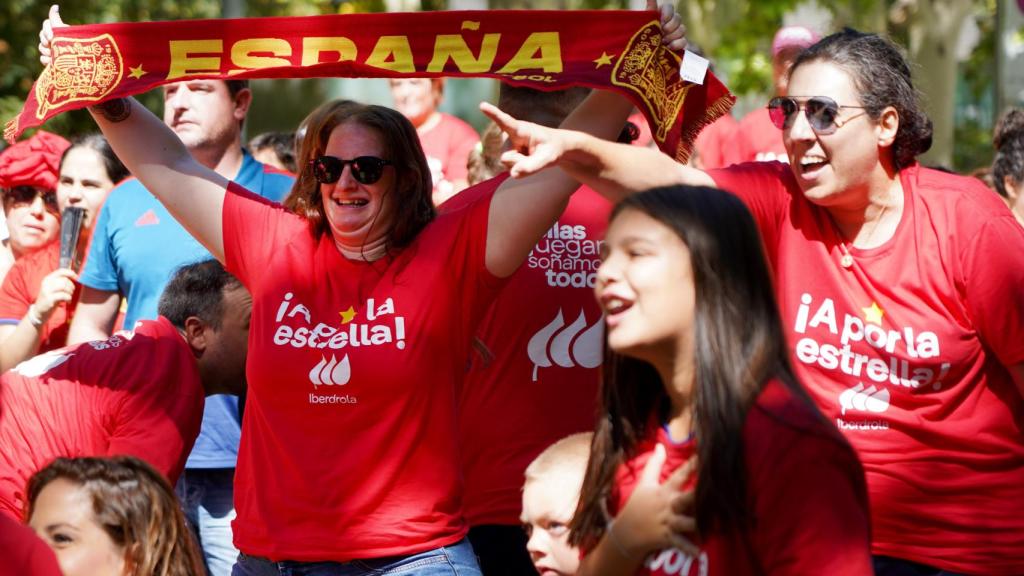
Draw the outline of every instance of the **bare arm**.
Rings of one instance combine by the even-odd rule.
[[[579,189],[579,181],[571,172],[556,170],[532,175],[526,178],[506,180],[497,190],[492,200],[489,213],[486,261],[489,271],[499,277],[511,275],[525,259],[537,241],[565,209],[572,193]],[[626,99],[616,94],[594,92],[562,124],[563,128],[583,131],[598,139],[614,139],[621,131],[632,108]],[[686,46],[685,29],[671,2],[658,6],[656,0],[647,0],[647,10],[660,10],[664,45],[673,50],[682,50]],[[529,150],[531,143],[529,134],[521,135],[506,130],[514,147],[523,150]],[[497,109],[488,105],[481,108],[493,118]]]
[[[128,98],[109,101],[90,109],[90,113],[118,156],[125,165],[189,232],[219,260],[223,261],[223,234],[221,217],[228,179],[195,161],[178,138],[162,121],[133,99]],[[61,20],[56,6],[53,6],[40,34],[41,63],[48,66],[50,59],[49,44],[53,37],[53,28],[65,26]]]
[[[563,129],[553,129],[515,119],[490,105],[481,108],[504,132],[526,144],[517,150],[506,152],[501,159],[510,166],[512,178],[526,177],[556,165],[575,179],[597,191],[612,201],[618,201],[633,193],[656,187],[682,184],[698,186],[714,186],[714,181],[703,171],[681,164],[657,150],[602,140],[581,132]]]
[[[35,300],[18,324],[0,327],[0,373],[7,371],[19,363],[36,355],[42,338],[44,324],[48,321],[58,307],[71,301],[75,288],[74,280],[78,277],[71,269],[57,269],[46,276],[42,282]]]
[[[81,294],[69,329],[68,344],[75,344],[88,341],[105,340],[111,336],[120,306],[120,293],[94,289],[83,285]]]
[[[572,193],[579,189],[579,182],[562,170],[548,170],[520,179],[507,179],[496,191],[491,203],[489,215],[486,260],[488,269],[497,276],[504,277],[513,273],[527,256],[538,240],[565,209]],[[592,94],[562,125],[585,126],[599,137],[613,138],[620,132],[631,109],[631,104],[619,95],[603,92]]]

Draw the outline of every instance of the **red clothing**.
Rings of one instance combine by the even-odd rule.
[[[783,142],[782,131],[773,124],[770,118],[767,107],[759,107],[752,111],[740,121],[734,135],[734,151],[728,163],[759,162],[777,161],[787,163],[789,159]]]
[[[419,133],[419,138],[430,168],[435,192],[443,192],[447,195],[453,194],[453,190],[443,190],[447,185],[449,189],[455,180],[466,180],[468,172],[467,164],[469,155],[480,139],[475,129],[459,118],[443,113],[439,113],[441,117],[439,123],[428,130]]]
[[[25,500],[25,489],[28,478],[56,457],[131,455],[144,459],[174,483],[184,467],[185,460],[199,431],[205,395],[192,351],[173,325],[163,317],[153,321],[142,321],[134,332],[121,332],[104,341],[89,342],[46,353],[20,364],[0,378],[0,511],[20,519]]]
[[[1005,366],[1024,362],[1024,232],[1005,205],[977,180],[913,166],[900,172],[904,196],[903,216],[892,238],[875,249],[848,248],[855,261],[849,270],[840,265],[843,241],[826,210],[804,199],[788,165],[769,163],[742,165],[710,174],[718,184],[743,198],[757,220],[775,271],[779,304],[798,375],[825,414],[843,431],[864,462],[871,498],[875,553],[921,562],[954,572],[993,574],[1024,574],[1024,433],[1019,423],[1024,403]]]
[[[747,415],[743,433],[747,479],[747,510],[751,517],[749,528],[729,534],[712,533],[698,543],[702,552],[695,558],[674,548],[650,554],[638,575],[729,576],[768,574],[775,576],[823,574],[834,576],[864,576],[873,573],[869,549],[870,533],[867,498],[863,472],[856,456],[840,435],[781,383],[770,380]],[[660,475],[662,482],[696,452],[695,442],[673,443],[663,428],[657,428],[657,437],[637,446],[637,455],[619,468],[609,502],[609,512],[615,516],[627,502],[657,442],[665,445],[667,458]]]
[[[462,514],[454,387],[463,378],[473,333],[502,282],[486,271],[485,254],[490,195],[462,209],[445,212],[425,228],[409,246],[378,262],[349,261],[340,254],[329,234],[315,239],[306,221],[231,184],[224,207],[225,256],[228,268],[251,290],[253,303],[247,372],[249,387],[235,482],[236,519],[233,523],[235,543],[243,552],[276,560],[336,561],[410,554],[457,542],[468,532]]]
[[[698,167],[705,170],[720,168],[732,164],[736,146],[735,135],[738,125],[737,121],[729,114],[725,114],[702,130],[696,139],[694,145]]]
[[[582,188],[573,195],[565,212],[536,246],[493,303],[477,333],[477,349],[460,396],[459,419],[465,480],[464,502],[467,519],[472,526],[488,524],[519,525],[525,469],[536,456],[554,442],[570,434],[593,429],[603,342],[603,316],[592,291],[600,258],[600,247],[612,205],[589,188]],[[444,207],[469,200],[475,192],[496,188],[506,178],[502,176],[458,195]]]
[[[0,576],[61,576],[61,572],[53,551],[28,527],[19,523],[12,519],[0,514],[0,568]]]
[[[47,246],[16,261],[0,287],[0,324],[18,324],[25,315],[38,296],[43,279],[59,267],[60,242],[51,242]],[[70,303],[58,305],[42,328],[39,353],[63,347],[66,343],[71,318],[81,292],[81,285],[77,285]]]

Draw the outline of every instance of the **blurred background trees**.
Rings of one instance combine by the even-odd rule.
[[[740,99],[734,114],[738,116],[764,103],[769,96],[771,69],[769,47],[773,33],[783,24],[804,24],[824,34],[846,26],[888,34],[906,48],[915,65],[916,84],[923,93],[936,130],[934,148],[924,160],[965,171],[987,164],[991,157],[991,131],[994,119],[1003,106],[1024,104],[1024,0],[849,0],[824,4],[803,0],[687,0],[678,5],[691,37],[715,62],[717,72]],[[529,8],[562,9],[643,8],[640,0],[64,0],[60,11],[68,23],[167,20],[173,19],[455,9],[506,9]],[[254,81],[256,101],[248,123],[249,133],[293,129],[309,109],[328,97],[345,96],[391,104],[381,80]],[[38,0],[5,0],[0,17],[0,118],[6,120],[17,112],[39,70],[36,45],[38,29],[49,7]],[[485,80],[450,80],[444,108],[479,123],[475,102],[494,97],[493,82]],[[94,129],[88,115],[81,111],[56,117],[46,128],[67,135]],[[155,111],[161,108],[159,90],[141,97]]]

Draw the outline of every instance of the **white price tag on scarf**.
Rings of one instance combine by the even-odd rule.
[[[689,51],[685,51],[681,64],[680,71],[680,75],[683,80],[700,85],[703,85],[709,65],[709,60]]]

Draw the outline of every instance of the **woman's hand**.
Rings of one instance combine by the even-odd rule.
[[[659,7],[656,0],[647,0],[647,10],[658,10],[660,13],[660,18],[663,36],[662,43],[674,52],[682,52],[687,47],[686,34],[686,28],[682,23],[681,18],[675,10],[674,3],[666,2]]]
[[[49,65],[52,60],[52,56],[50,46],[54,35],[53,31],[58,28],[68,27],[60,18],[58,5],[51,5],[48,17],[43,23],[39,36],[40,42],[38,47],[40,54],[40,62],[45,66]]]
[[[38,295],[34,304],[35,310],[43,321],[48,320],[57,306],[62,302],[70,302],[74,294],[77,275],[74,271],[66,268],[60,268],[45,276],[41,284]]]
[[[654,453],[644,467],[637,485],[626,504],[609,527],[607,535],[618,550],[629,558],[643,558],[653,551],[671,548],[675,548],[695,557],[701,552],[686,535],[696,532],[696,521],[693,515],[694,494],[693,490],[680,491],[681,487],[694,471],[697,463],[695,455],[672,473],[664,483],[659,483],[659,477],[666,458],[665,447],[657,443]]]
[[[501,161],[510,171],[511,177],[520,178],[534,174],[557,163],[565,153],[567,137],[572,133],[568,131],[548,128],[537,124],[516,119],[489,103],[484,102],[480,104],[480,110],[493,121],[507,136],[511,149],[502,154]]]

